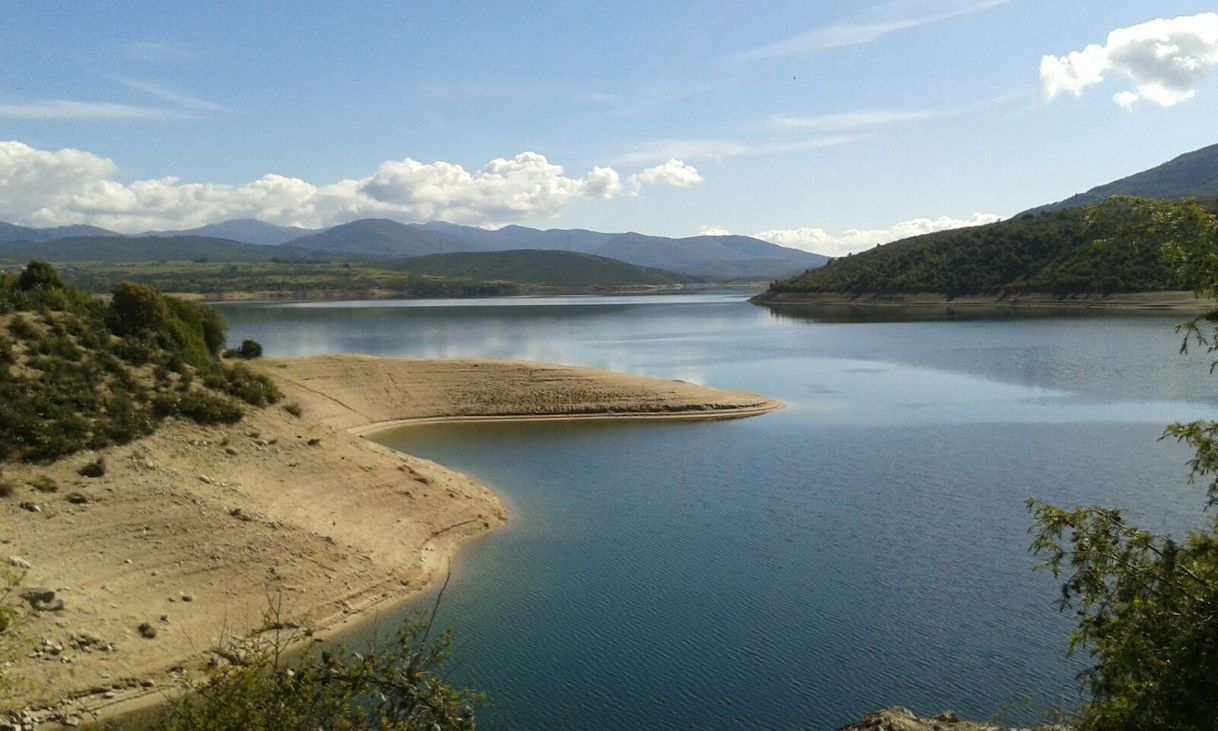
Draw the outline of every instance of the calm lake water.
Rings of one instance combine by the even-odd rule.
[[[1179,356],[1173,316],[963,317],[902,319],[902,313],[785,314],[750,305],[738,296],[704,296],[225,306],[232,341],[252,336],[273,356],[355,352],[419,358],[515,358],[591,366],[762,393],[788,404],[778,413],[732,422],[474,424],[407,428],[378,437],[395,447],[468,472],[493,487],[511,505],[510,525],[461,553],[439,617],[458,637],[453,679],[488,692],[494,705],[483,713],[488,728],[549,729],[835,728],[874,708],[900,704],[929,715],[948,709],[984,720],[1007,708],[1007,721],[1036,720],[1045,706],[1072,706],[1078,662],[1063,658],[1069,621],[1051,607],[1057,588],[1051,576],[1031,571],[1024,499],[1121,505],[1144,527],[1179,532],[1198,523],[1203,496],[1185,484],[1187,450],[1156,439],[1169,421],[1218,417],[1218,405],[1204,355]]]

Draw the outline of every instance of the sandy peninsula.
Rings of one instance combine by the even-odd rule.
[[[23,587],[52,590],[63,609],[31,613],[21,628],[9,675],[19,681],[6,704],[37,709],[43,719],[121,712],[160,700],[182,672],[196,672],[228,652],[225,644],[263,630],[269,601],[281,596],[286,619],[324,634],[343,625],[372,618],[388,602],[401,602],[443,575],[448,558],[462,544],[498,527],[508,517],[501,501],[484,486],[446,467],[385,448],[362,435],[399,423],[461,419],[572,418],[739,418],[779,408],[781,404],[758,396],[589,369],[503,361],[410,361],[352,355],[258,361],[300,413],[299,417],[280,406],[254,411],[234,427],[205,427],[173,419],[148,438],[102,451],[107,473],[92,479],[76,471],[99,454],[80,454],[46,466],[12,465],[3,471],[18,492],[0,503],[0,562],[24,574]],[[56,481],[57,492],[38,492],[28,484],[43,475]]]

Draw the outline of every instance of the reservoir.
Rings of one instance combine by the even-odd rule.
[[[731,294],[678,296],[224,305],[232,342],[252,337],[273,356],[348,353],[417,358],[508,358],[587,366],[759,393],[785,402],[785,410],[755,418],[722,422],[569,422],[460,424],[405,428],[377,435],[386,444],[472,474],[503,496],[511,512],[508,526],[461,551],[438,620],[455,631],[453,681],[487,692],[492,704],[481,713],[487,728],[554,729],[836,728],[876,708],[902,704],[926,716],[948,709],[981,720],[1001,714],[1007,723],[1039,720],[1045,709],[1076,704],[1074,677],[1087,658],[1064,658],[1070,619],[1053,609],[1058,586],[1048,573],[1032,571],[1025,500],[1122,506],[1137,526],[1179,534],[1202,521],[1203,492],[1186,484],[1188,450],[1158,437],[1168,422],[1218,417],[1206,353],[1179,354],[1178,315],[1095,314],[1049,317],[1014,311],[770,311]],[[398,618],[386,615],[377,630],[389,633]]]

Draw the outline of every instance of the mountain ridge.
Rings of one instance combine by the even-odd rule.
[[[1018,215],[1041,213],[1102,203],[1113,196],[1126,196],[1146,198],[1157,200],[1169,200],[1218,198],[1218,143],[1184,153],[1156,166],[1095,187],[1057,202],[1041,205],[1025,211]]]

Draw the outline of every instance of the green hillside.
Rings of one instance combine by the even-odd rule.
[[[1148,226],[1148,213],[1130,199],[1114,199],[1096,207],[1023,215],[1010,220],[989,225],[930,234],[898,241],[852,256],[844,257],[794,278],[774,283],[768,292],[758,298],[762,301],[783,294],[812,293],[938,293],[950,297],[969,294],[1038,293],[1054,294],[1139,292],[1187,289],[1161,255],[1161,240],[1153,234],[1136,241],[1120,234]],[[1218,209],[1218,201],[1207,205],[1211,212]]]
[[[77,451],[130,441],[153,431],[160,420],[175,416],[203,423],[231,423],[241,419],[246,405],[263,406],[280,398],[278,390],[265,376],[221,360],[227,325],[214,310],[159,294],[151,288],[130,284],[116,286],[108,303],[64,284],[57,272],[45,263],[32,262],[17,276],[0,274],[0,460],[50,461]]]
[[[378,268],[429,276],[552,286],[583,287],[637,285],[664,285],[695,282],[693,277],[663,270],[640,266],[605,257],[571,252],[524,249],[494,252],[464,252],[423,256],[373,264]]]

